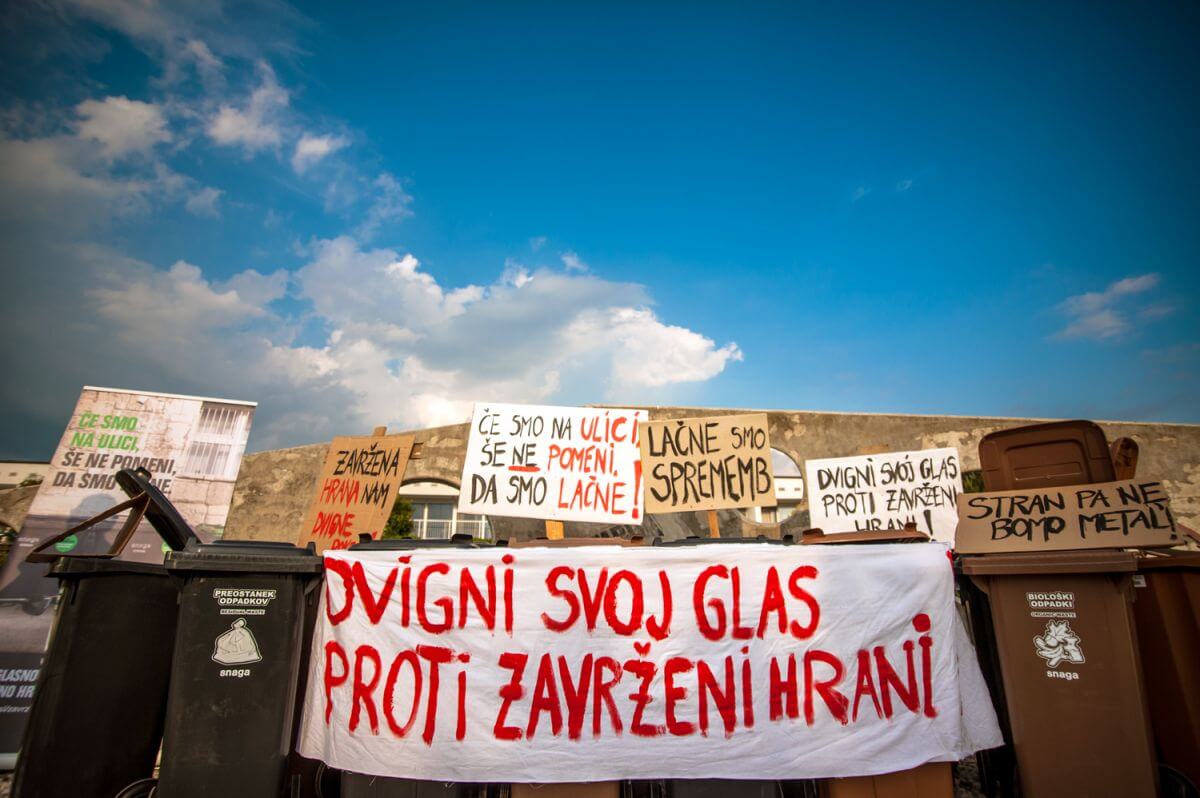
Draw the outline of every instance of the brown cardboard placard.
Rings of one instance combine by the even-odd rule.
[[[776,505],[775,489],[767,415],[760,413],[645,422],[639,425],[641,460],[647,512],[675,512]]]
[[[955,549],[966,554],[1108,548],[1156,548],[1177,545],[1181,540],[1166,492],[1160,481],[1126,480],[1116,482],[1003,492],[962,494],[958,498],[958,522]]]
[[[414,444],[412,435],[391,435],[387,436],[339,436],[333,440],[319,475],[314,497],[301,528],[300,546],[313,541],[320,552],[330,548],[345,548],[357,542],[359,535],[366,533],[377,539],[390,514]]]

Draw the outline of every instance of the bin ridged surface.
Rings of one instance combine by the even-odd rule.
[[[295,709],[306,623],[306,600],[320,572],[320,558],[288,544],[233,543],[211,544],[170,557],[168,568],[181,579],[179,627],[173,663],[158,794],[166,798],[209,798],[272,797],[284,794],[295,727]],[[240,591],[251,597],[271,594],[269,601],[255,605],[251,598],[237,597]]]
[[[1145,588],[1137,588],[1134,613],[1154,733],[1162,762],[1185,776],[1200,791],[1200,553],[1173,553],[1167,557],[1144,557],[1138,568],[1145,580]]]
[[[132,782],[151,776],[161,741],[177,615],[177,590],[164,569],[107,561],[82,564],[74,560],[64,565],[90,571],[61,579],[64,589],[52,637],[43,663],[14,776],[13,798],[58,798],[62,796],[112,796]]]
[[[1022,793],[1027,798],[1059,798],[1070,795],[1154,796],[1156,792],[1155,756],[1131,610],[1134,555],[1117,552],[1075,552],[1032,555],[992,555],[964,561],[964,569],[989,595],[998,654]],[[1035,637],[1045,640],[1049,622],[1066,623],[1082,651],[1083,662],[1065,660],[1055,663],[1039,655]],[[1031,606],[1029,594],[1071,594],[1071,608],[1051,609]]]

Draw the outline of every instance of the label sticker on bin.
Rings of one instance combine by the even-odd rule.
[[[213,597],[220,608],[220,615],[265,615],[267,606],[276,598],[277,591],[272,589],[216,588],[213,592]]]
[[[217,637],[214,644],[213,662],[224,665],[241,665],[250,664],[261,661],[262,657],[256,639],[248,626],[245,618],[239,618],[232,623],[230,629]]]

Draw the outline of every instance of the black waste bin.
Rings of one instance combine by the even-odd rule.
[[[77,795],[112,796],[132,782],[151,776],[160,744],[177,618],[177,588],[162,566],[106,560],[64,558],[51,567],[49,575],[58,579],[62,590],[57,618],[39,677],[14,776],[14,797]]]
[[[433,781],[386,777],[343,771],[341,782],[341,798],[478,798],[485,795],[487,785],[472,783],[446,783]],[[397,539],[365,540],[351,547],[350,551],[404,551],[441,548],[478,548],[469,538],[465,540],[445,539]]]
[[[182,580],[178,632],[173,660],[158,793],[166,798],[260,796],[276,796],[284,793],[295,732],[295,711],[308,602],[315,597],[323,564],[316,552],[280,542],[218,541],[168,555],[167,570]]]
[[[41,544],[28,558],[33,562],[51,562],[48,575],[59,579],[60,602],[39,676],[14,775],[13,795],[22,798],[45,796],[112,796],[130,784],[151,776],[160,745],[177,619],[177,587],[163,566],[115,560],[144,516],[169,546],[181,548],[196,537],[166,498],[151,484],[149,473],[124,470],[115,475],[118,483],[131,499]],[[47,553],[59,539],[94,528],[101,522],[127,510],[129,515],[111,550],[103,554],[53,556]]]

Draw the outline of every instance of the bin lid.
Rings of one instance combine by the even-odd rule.
[[[373,539],[362,541],[350,547],[350,551],[388,551],[439,548],[453,548],[468,549],[481,548],[477,543],[444,539],[385,538],[387,539]]]
[[[1139,557],[1137,567],[1139,571],[1183,569],[1193,569],[1200,570],[1200,552],[1190,551],[1163,551],[1159,553]]]
[[[83,578],[96,576],[123,575],[143,575],[167,577],[167,571],[164,565],[93,557],[60,557],[50,565],[46,575],[60,579]]]
[[[630,547],[638,545],[629,540],[618,537],[565,537],[560,539],[534,538],[506,541],[506,545],[511,548],[528,548],[537,547],[560,548],[570,548],[596,546],[607,546]]]
[[[985,490],[990,491],[1021,490],[1115,481],[1116,476],[1108,443],[1102,429],[1094,422],[1083,420],[1042,423],[997,431],[984,436],[978,448]]]
[[[195,533],[177,509],[151,481],[151,474],[143,469],[121,469],[115,475],[115,481],[131,499],[143,492],[149,499],[143,516],[172,550],[184,550],[190,542],[200,542]]]
[[[932,538],[914,528],[907,527],[902,529],[884,530],[869,530],[831,534],[818,530],[807,531],[801,536],[800,543],[804,545],[819,545],[865,543],[900,543],[929,542]]]
[[[652,545],[673,547],[715,544],[731,544],[764,543],[776,545],[790,545],[792,541],[784,539],[769,538],[761,535],[752,537],[691,537],[672,540],[664,540],[656,537]]]
[[[262,541],[219,540],[212,543],[194,545],[183,551],[167,553],[167,569],[172,572],[239,572],[316,574],[322,572],[323,560],[312,548],[301,548],[289,543]]]
[[[978,576],[995,576],[1051,574],[1116,573],[1136,571],[1138,558],[1135,553],[1122,551],[1081,550],[1077,551],[978,555],[961,556],[961,565],[963,574]]]

